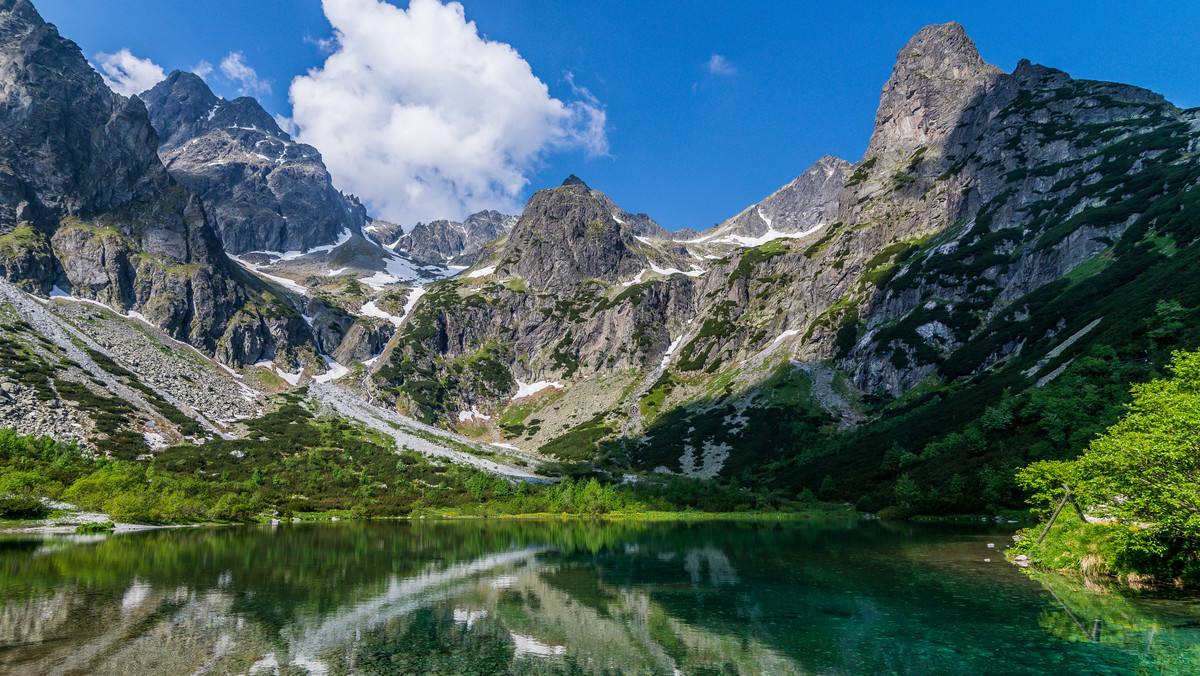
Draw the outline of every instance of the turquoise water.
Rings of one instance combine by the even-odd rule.
[[[1154,674],[1200,672],[1200,605],[1197,598],[1146,592],[1119,594],[1053,575],[1032,575],[1002,561],[1011,532],[994,526],[896,525],[870,521],[773,523],[637,523],[425,520],[166,530],[95,538],[9,537],[0,541],[0,672],[39,674],[318,674],[876,674]]]

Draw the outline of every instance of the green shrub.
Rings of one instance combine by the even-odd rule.
[[[911,508],[900,505],[891,505],[879,511],[876,515],[882,520],[908,520],[912,514]]]
[[[16,497],[0,497],[0,519],[35,519],[44,517],[50,511],[36,498],[25,496]]]

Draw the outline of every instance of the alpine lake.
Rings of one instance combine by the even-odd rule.
[[[1200,596],[1160,590],[1109,589],[1078,579],[1021,569],[1004,561],[1013,525],[892,523],[866,520],[704,521],[431,519],[169,529],[104,536],[4,536],[0,543],[0,673],[27,674],[795,674],[1200,674]]]

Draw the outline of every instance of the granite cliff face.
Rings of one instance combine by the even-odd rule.
[[[294,142],[254,98],[243,97],[229,101],[216,97],[200,77],[175,70],[168,78],[140,96],[149,110],[150,119],[160,138],[158,153],[171,176],[201,197],[210,210],[225,249],[234,255],[255,251],[302,251],[336,242],[344,232],[358,233],[369,220],[362,204],[336,190],[316,148]]]
[[[299,363],[316,357],[308,348],[308,328],[288,304],[227,262],[199,197],[173,181],[157,158],[157,137],[141,101],[113,94],[86,61],[75,44],[59,36],[54,26],[45,23],[27,0],[3,0],[0,9],[0,127],[0,271],[26,291],[48,295],[55,286],[78,297],[102,302],[123,312],[137,312],[175,338],[201,348],[228,364],[275,358],[283,363]]]

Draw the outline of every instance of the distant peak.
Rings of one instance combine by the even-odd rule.
[[[578,185],[588,187],[584,181],[575,175],[571,174],[563,181],[562,186],[571,186]]]

